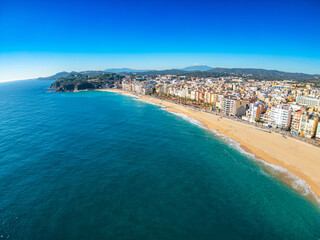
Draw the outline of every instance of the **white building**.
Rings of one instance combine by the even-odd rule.
[[[256,101],[258,102],[250,103],[248,113],[247,111],[248,121],[252,122],[255,122],[256,119],[260,119],[260,115],[265,112],[265,103],[261,101]]]
[[[270,116],[268,124],[272,125],[273,127],[277,127],[287,129],[290,127],[291,117],[291,108],[287,106],[281,105],[277,105],[276,107],[272,107],[271,110],[271,116]]]
[[[192,90],[190,93],[190,99],[195,100],[196,100],[196,92]]]
[[[305,96],[299,96],[296,98],[296,102],[299,104],[306,105],[309,107],[316,107],[320,106],[320,99],[318,98],[311,97]]]
[[[316,140],[320,141],[320,122],[318,122],[317,126],[316,135],[315,136]]]
[[[247,119],[251,122],[255,122],[256,119],[259,118],[260,114],[260,108],[257,104],[253,103],[252,102],[249,106],[249,119]]]

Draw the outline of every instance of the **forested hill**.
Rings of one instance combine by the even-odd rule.
[[[67,79],[70,75],[75,76],[88,76],[88,78],[94,78],[99,75],[103,76],[103,74],[110,74],[112,73],[116,75],[130,75],[143,76],[147,75],[151,76],[162,75],[176,75],[180,76],[182,75],[190,77],[224,77],[229,76],[242,77],[246,79],[254,79],[259,81],[264,80],[292,80],[302,82],[312,82],[318,84],[320,83],[320,74],[315,74],[295,73],[285,72],[276,70],[272,70],[249,68],[211,68],[207,66],[200,66],[196,67],[190,67],[182,69],[154,70],[150,70],[144,71],[124,68],[120,69],[108,69],[109,72],[95,71],[69,72],[61,72],[54,75],[53,76],[38,78],[38,80],[56,80],[62,78]],[[116,72],[110,72],[113,70]]]
[[[274,80],[318,80],[320,79],[320,75],[318,74],[295,73],[294,73],[275,70],[257,69],[253,68],[214,68],[208,71],[211,71],[209,72],[222,73],[228,73],[233,75],[252,76],[256,79],[262,80],[264,79],[269,80],[267,79]]]
[[[101,73],[96,75],[90,76],[86,74],[74,73],[72,73],[65,77],[61,77],[52,84],[51,84],[50,88],[52,89],[56,89],[57,92],[67,92],[80,90],[93,89],[97,89],[105,87],[114,87],[115,85],[119,85],[124,77],[124,76],[112,73]]]
[[[187,71],[179,69],[164,70],[143,72],[135,73],[128,73],[126,74],[147,75],[153,76],[156,75],[165,75],[169,74],[176,75],[182,75],[192,77],[222,77],[229,76],[242,77],[247,79],[264,80],[292,80],[304,82],[308,81],[312,82],[319,83],[320,79],[320,74],[313,74],[295,73],[285,72],[274,70],[257,69],[245,68],[214,68],[209,70],[203,71]]]

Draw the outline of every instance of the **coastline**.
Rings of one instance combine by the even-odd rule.
[[[261,165],[260,159],[266,170],[272,173],[299,192],[312,200],[319,202],[320,194],[320,148],[314,146],[297,140],[292,138],[285,138],[277,133],[262,131],[256,127],[227,118],[222,118],[213,114],[199,111],[183,106],[177,104],[146,96],[140,96],[139,100],[163,106],[167,111],[185,115],[198,121],[204,125],[208,129],[233,140],[237,142],[242,150],[250,154],[256,158]],[[97,89],[97,91],[104,91],[115,92],[126,95],[137,96],[120,89]],[[304,181],[312,191],[308,192],[307,189],[300,189],[302,186],[293,186],[300,179]],[[274,174],[274,167],[270,167],[269,164],[281,168],[280,173]],[[285,170],[299,179],[294,179],[282,170]],[[313,196],[313,193],[317,196]]]

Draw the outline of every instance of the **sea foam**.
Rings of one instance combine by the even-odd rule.
[[[193,124],[205,129],[206,129],[203,124],[199,121],[184,114],[173,112],[166,110],[169,112],[184,119],[184,120],[188,121]]]
[[[124,96],[132,97],[138,99],[141,97],[135,95],[123,93],[120,94],[122,95],[126,95]]]
[[[160,108],[165,109],[166,107],[166,106],[159,104],[157,104],[152,102],[144,101],[146,100],[136,99],[143,102],[145,102],[152,105],[162,107]]]

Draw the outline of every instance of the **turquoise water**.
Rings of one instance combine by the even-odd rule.
[[[138,101],[131,97],[105,92],[49,93],[45,89],[51,82],[31,81],[0,83],[0,239],[165,239],[320,239],[320,212],[319,207],[268,173],[260,166],[211,133],[157,106]]]

